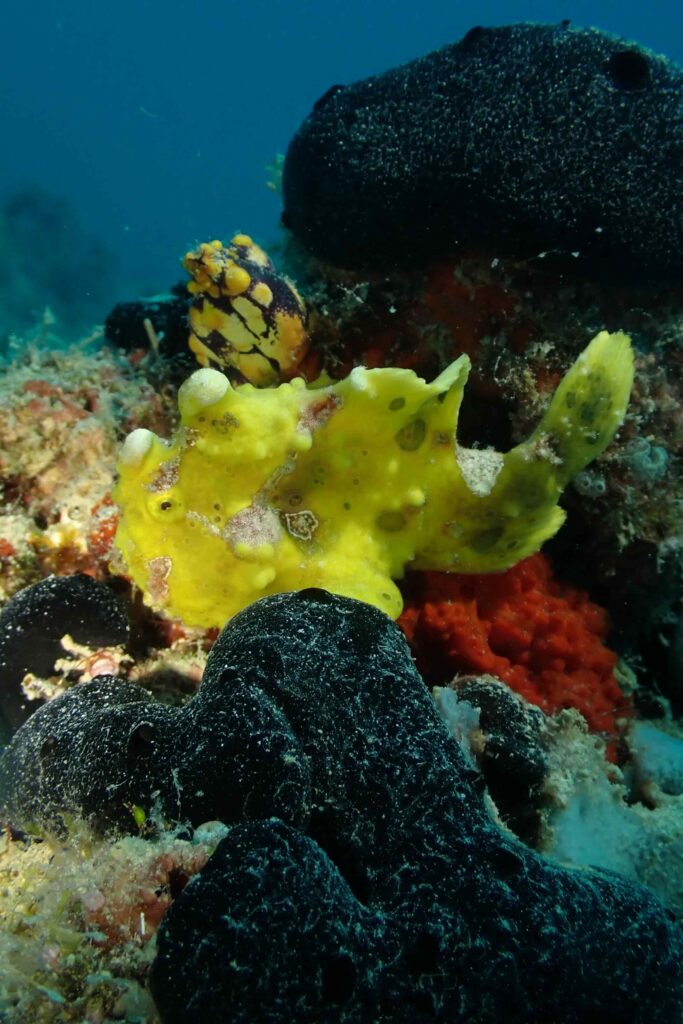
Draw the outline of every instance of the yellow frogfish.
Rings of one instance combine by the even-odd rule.
[[[125,441],[119,459],[119,481],[113,496],[122,508],[116,541],[128,571],[150,604],[199,627],[220,626],[243,607],[265,595],[315,586],[368,602],[397,618],[403,603],[395,582],[407,568],[476,573],[502,571],[536,550],[559,529],[566,515],[556,503],[565,485],[609,444],[624,417],[633,378],[633,354],[626,334],[600,332],[564,376],[537,428],[528,439],[506,453],[460,447],[456,434],[458,413],[471,363],[464,354],[429,384],[409,369],[357,367],[341,382],[310,387],[298,378],[270,390],[231,384],[225,375],[210,368],[197,370],[179,389],[180,427],[168,442],[145,429],[136,429]]]
[[[185,255],[184,265],[191,277],[187,290],[194,296],[189,314],[191,332],[189,346],[203,366],[213,363],[222,368],[233,367],[247,380],[259,386],[270,385],[292,377],[308,348],[307,317],[305,304],[291,281],[277,273],[268,255],[247,234],[237,234],[226,247],[218,240],[203,244]]]

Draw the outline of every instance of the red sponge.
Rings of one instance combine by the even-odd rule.
[[[617,731],[617,718],[629,713],[629,704],[613,676],[618,656],[604,644],[608,626],[607,613],[582,591],[554,580],[548,559],[540,552],[501,574],[467,576],[434,572],[415,574],[408,580],[406,608],[398,621],[409,639],[419,669],[429,684],[442,684],[458,673],[487,673],[498,677],[519,694],[548,713],[569,707],[579,709],[592,730],[614,736]]]

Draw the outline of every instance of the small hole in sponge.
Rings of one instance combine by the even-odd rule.
[[[524,867],[521,857],[514,851],[506,847],[502,847],[496,851],[494,859],[494,864],[496,872],[499,878],[504,880],[518,874]]]
[[[59,749],[59,743],[55,736],[48,736],[41,745],[40,754],[41,759],[46,759],[58,753]]]
[[[439,939],[429,931],[425,931],[418,935],[407,951],[408,966],[411,972],[418,974],[433,973],[437,968],[440,951]]]
[[[351,957],[347,954],[339,954],[322,967],[322,987],[324,999],[334,1003],[339,1003],[348,1000],[352,994],[356,983],[356,970]]]
[[[134,756],[146,756],[153,752],[157,733],[155,728],[150,722],[141,722],[130,733],[128,741],[128,753]]]
[[[297,599],[320,603],[330,603],[334,600],[334,596],[328,591],[322,588],[312,587],[301,589],[297,594]]]
[[[649,83],[650,71],[647,59],[643,54],[632,50],[625,50],[614,53],[607,62],[607,72],[614,86],[621,91],[636,91],[644,89]]]

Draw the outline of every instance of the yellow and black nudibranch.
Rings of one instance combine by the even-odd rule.
[[[246,380],[258,386],[272,385],[293,376],[308,348],[307,317],[305,304],[292,283],[276,271],[267,253],[246,234],[236,234],[226,247],[218,240],[203,244],[185,255],[184,265],[192,278],[187,288],[194,296],[189,315],[191,331],[189,345],[203,367],[213,363],[221,368],[232,367],[238,370]]]

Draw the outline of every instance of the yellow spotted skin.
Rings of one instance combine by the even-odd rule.
[[[345,381],[309,388],[299,378],[271,390],[232,384],[212,368],[197,371],[179,389],[180,428],[169,442],[141,429],[129,436],[121,452],[115,498],[122,509],[116,540],[130,573],[151,604],[200,627],[220,626],[248,603],[268,594],[316,586],[369,602],[396,618],[402,609],[401,595],[393,582],[409,567],[480,573],[503,570],[538,549],[561,525],[565,515],[556,503],[566,482],[607,446],[624,418],[633,377],[633,353],[627,335],[600,333],[566,374],[533,436],[506,454],[460,448],[455,441],[458,413],[470,364],[464,355],[429,384],[406,369],[355,369]]]
[[[237,234],[226,247],[218,240],[203,244],[185,255],[184,265],[191,277],[187,288],[194,297],[190,310],[190,348],[203,366],[213,363],[223,369],[231,367],[239,371],[246,380],[258,386],[267,386],[291,377],[306,353],[308,346],[305,305],[292,283],[277,273],[269,257],[248,235]]]

